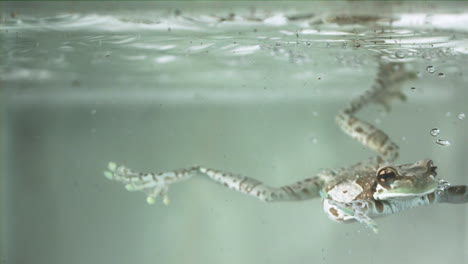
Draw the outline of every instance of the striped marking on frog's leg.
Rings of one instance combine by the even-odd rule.
[[[125,188],[130,191],[144,191],[147,195],[147,202],[152,205],[158,196],[162,197],[165,204],[170,203],[167,194],[169,185],[184,180],[188,179],[196,175],[205,175],[210,179],[228,188],[257,198],[265,202],[284,201],[293,201],[311,199],[320,197],[320,193],[324,180],[320,177],[308,178],[298,182],[280,187],[271,187],[258,180],[247,177],[197,166],[191,168],[159,173],[144,173],[136,172],[124,166],[118,166],[114,163],[109,163],[108,170],[103,173],[109,179],[114,180],[125,184]]]
[[[357,112],[370,102],[382,103],[388,111],[390,108],[390,101],[396,97],[403,100],[406,97],[399,91],[402,82],[415,77],[414,73],[406,71],[402,65],[393,63],[384,64],[380,63],[377,77],[372,87],[359,97],[353,100],[347,108],[339,112],[336,118],[337,123],[343,131],[356,140],[374,151],[378,152],[383,159],[387,161],[394,161],[398,156],[398,147],[389,137],[385,132],[367,122],[360,119],[354,116]]]
[[[169,204],[168,191],[168,186],[173,183],[181,181],[189,178],[198,171],[198,167],[193,167],[188,169],[184,169],[159,173],[147,173],[137,172],[124,166],[118,166],[111,161],[108,165],[108,169],[104,173],[106,178],[117,181],[123,184],[128,191],[144,191],[147,195],[147,204],[154,204],[155,200],[158,196],[163,198],[163,204]]]
[[[286,185],[279,187],[271,187],[262,182],[252,178],[201,167],[200,166],[199,171],[207,176],[211,179],[223,185],[228,188],[257,198],[265,202],[288,201],[292,201],[312,199],[320,197],[319,191],[322,188],[323,182],[319,177],[308,178],[290,185]]]
[[[383,159],[387,161],[391,161],[395,160],[398,156],[399,148],[397,144],[392,141],[386,133],[374,126],[365,121],[359,119],[355,117],[345,110],[341,112],[337,115],[336,120],[341,129],[351,137],[372,150],[378,152]]]

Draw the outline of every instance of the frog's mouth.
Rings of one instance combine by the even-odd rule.
[[[426,195],[433,192],[438,187],[438,183],[436,182],[433,183],[429,185],[424,188],[418,189],[402,189],[393,193],[393,195],[397,196],[398,197],[413,197]]]
[[[437,170],[436,172],[437,166],[434,166],[434,165],[433,161],[429,159],[430,160],[427,160],[426,166],[428,169],[426,170],[430,173],[428,174],[431,175],[434,177],[438,176],[437,175]]]
[[[418,190],[410,189],[401,189],[397,191],[392,191],[385,193],[378,194],[380,193],[378,193],[374,194],[374,198],[378,200],[399,199],[403,199],[417,197],[426,195],[432,193],[438,187],[437,183],[435,183],[423,189]]]

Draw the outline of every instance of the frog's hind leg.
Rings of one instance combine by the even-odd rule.
[[[390,109],[390,104],[393,99],[397,98],[401,100],[406,100],[404,94],[400,91],[402,83],[407,80],[412,79],[416,77],[415,73],[406,70],[401,63],[390,63],[384,64],[380,62],[377,77],[372,87],[359,97],[353,100],[348,107],[344,109],[337,115],[336,120],[341,129],[349,135],[364,145],[377,152],[385,161],[394,161],[398,156],[398,146],[390,139],[386,133],[371,124],[356,117],[355,114],[367,104],[373,102],[383,104],[388,112]]]
[[[170,184],[186,180],[196,175],[206,176],[210,179],[228,188],[257,198],[265,202],[286,201],[293,201],[311,199],[320,197],[320,191],[323,185],[324,180],[320,177],[308,178],[298,182],[280,187],[271,187],[255,179],[230,173],[219,171],[198,166],[191,167],[191,168],[159,173],[142,173],[134,171],[124,166],[119,166],[111,162],[104,174],[109,179],[117,181],[125,184],[125,188],[130,191],[144,191],[147,195],[147,202],[152,205],[155,201],[155,198],[162,197],[165,204],[169,203],[167,192]]]

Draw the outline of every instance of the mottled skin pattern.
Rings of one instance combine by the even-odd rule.
[[[294,201],[321,198],[325,213],[333,220],[339,222],[358,221],[370,227],[376,233],[378,229],[372,218],[394,213],[419,206],[437,203],[468,203],[468,193],[467,186],[451,186],[446,181],[436,179],[436,168],[431,160],[421,160],[412,164],[390,165],[398,156],[398,146],[381,130],[367,122],[359,119],[354,115],[370,102],[380,103],[389,111],[391,101],[396,98],[406,100],[400,90],[402,83],[415,77],[414,73],[404,69],[403,64],[389,63],[380,63],[376,79],[372,87],[359,97],[355,99],[337,115],[336,120],[342,130],[360,143],[378,153],[378,156],[344,169],[322,171],[316,176],[292,184],[279,187],[272,187],[252,178],[198,166],[163,173],[144,173],[136,172],[124,166],[117,166],[114,162],[109,163],[108,170],[104,173],[107,178],[123,183],[128,191],[144,191],[147,195],[147,203],[154,204],[156,196],[162,197],[165,204],[170,203],[167,194],[169,185],[199,175],[204,175],[228,188],[257,198],[265,202]]]

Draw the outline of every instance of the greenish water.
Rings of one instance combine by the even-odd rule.
[[[394,103],[390,114],[373,104],[358,115],[383,129],[401,146],[399,162],[411,162],[424,158],[434,159],[441,177],[454,184],[468,184],[467,149],[468,119],[459,114],[467,114],[468,9],[465,3],[443,2],[378,3],[364,2],[296,2],[162,3],[92,2],[4,2],[0,2],[1,217],[1,263],[412,263],[468,263],[468,210],[466,205],[437,205],[411,210],[376,220],[380,228],[378,236],[360,224],[338,224],[330,221],[323,212],[320,201],[267,204],[231,191],[203,179],[194,179],[170,187],[171,205],[146,205],[144,194],[127,192],[119,185],[101,176],[109,160],[143,171],[165,171],[197,164],[247,175],[277,186],[313,176],[322,168],[339,168],[367,158],[373,154],[341,132],[334,122],[334,115],[352,99],[370,87],[375,76],[378,60],[401,62],[418,73],[418,79],[407,82],[403,88],[408,101]],[[450,140],[451,146],[436,145],[436,139]],[[434,128],[441,130],[436,138],[429,133]]]

